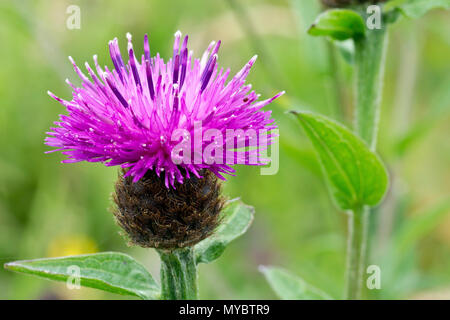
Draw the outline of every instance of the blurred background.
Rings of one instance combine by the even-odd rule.
[[[47,95],[47,89],[70,101],[71,92],[64,80],[80,83],[66,56],[72,56],[81,67],[97,53],[101,64],[112,68],[107,49],[108,40],[118,37],[122,50],[126,44],[125,32],[131,32],[137,52],[142,52],[143,35],[148,32],[153,53],[160,52],[164,58],[171,56],[174,32],[179,30],[190,35],[190,47],[199,57],[211,40],[221,39],[220,66],[230,66],[235,73],[256,53],[260,56],[247,81],[266,99],[283,89],[288,93],[270,106],[280,128],[280,169],[276,175],[262,177],[258,168],[237,167],[239,173],[225,182],[225,192],[230,198],[239,196],[256,209],[256,218],[248,233],[231,244],[221,258],[212,264],[200,266],[200,298],[219,299],[272,299],[276,298],[258,269],[258,265],[275,265],[284,267],[337,298],[341,296],[344,280],[346,221],[345,213],[336,210],[331,202],[311,145],[293,117],[285,112],[292,109],[317,111],[350,125],[353,109],[351,64],[327,40],[309,37],[305,32],[321,8],[316,0],[123,1],[89,0],[53,1],[0,1],[0,264],[14,260],[118,250],[130,254],[146,266],[158,279],[159,259],[154,251],[126,245],[110,213],[113,184],[117,176],[117,168],[107,168],[100,164],[59,164],[63,157],[60,153],[44,154],[49,148],[43,144],[45,132],[65,109]],[[450,14],[442,11],[433,11],[422,19],[413,21],[402,19],[391,27],[379,140],[379,152],[389,168],[392,180],[391,189],[383,205],[373,211],[369,263],[381,266],[381,289],[367,292],[369,298],[397,299],[402,298],[450,298],[450,114]],[[65,285],[6,271],[0,267],[0,299],[122,299],[127,298],[90,289],[68,290]],[[81,9],[81,28],[71,30],[66,27],[67,7],[74,4]]]

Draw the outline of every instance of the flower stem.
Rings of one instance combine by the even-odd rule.
[[[356,88],[355,131],[368,145],[374,152],[376,148],[381,96],[387,43],[386,30],[384,25],[382,29],[367,30],[366,36],[355,41]]]
[[[361,292],[363,276],[364,271],[368,223],[369,207],[366,206],[362,206],[348,213],[348,227],[347,262],[347,269],[345,295],[346,299],[354,300],[361,298]]]
[[[192,247],[187,247],[170,251],[158,250],[161,260],[161,281],[162,293],[161,298],[164,300],[191,300],[198,299],[197,272],[197,267],[194,254]]]
[[[380,113],[380,108],[387,42],[387,32],[386,28],[387,24],[384,21],[381,29],[366,29],[366,34],[364,38],[355,40],[356,93],[355,124],[355,132],[365,141],[372,151],[376,150],[379,117]],[[347,266],[347,277],[345,293],[347,299],[360,299],[363,280],[363,274],[365,265],[367,233],[369,220],[370,208],[366,206],[362,206],[354,209],[349,215],[348,249]],[[365,22],[367,18],[364,10],[359,10]]]

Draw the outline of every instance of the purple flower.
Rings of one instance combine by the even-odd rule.
[[[184,37],[180,46],[181,34],[179,30],[175,35],[174,51],[172,59],[165,63],[159,55],[151,57],[147,34],[144,39],[144,53],[139,61],[135,56],[131,40],[131,35],[127,33],[128,43],[128,65],[121,58],[117,38],[108,43],[114,70],[102,69],[94,55],[97,76],[87,62],[85,65],[91,79],[82,73],[71,57],[69,57],[82,83],[79,88],[67,81],[73,91],[72,101],[65,101],[49,91],[49,95],[66,107],[69,114],[61,116],[45,141],[47,145],[58,148],[49,152],[60,151],[68,157],[62,162],[76,162],[80,161],[101,162],[108,166],[120,166],[128,169],[126,175],[131,175],[136,183],[149,170],[154,170],[159,176],[163,171],[166,186],[174,186],[175,180],[182,184],[184,177],[189,178],[191,173],[198,177],[203,169],[209,170],[223,180],[221,173],[232,174],[235,170],[229,166],[237,163],[250,164],[265,164],[267,160],[262,158],[260,152],[273,141],[274,134],[270,131],[276,128],[270,112],[260,110],[285,92],[280,93],[268,100],[258,101],[259,96],[251,89],[251,85],[245,85],[245,79],[255,61],[256,55],[226,84],[230,71],[219,68],[217,62],[220,43],[211,42],[201,59],[194,59],[187,47],[188,36]],[[256,138],[247,131],[258,132]],[[229,137],[231,130],[236,135]],[[205,139],[206,132],[210,138]]]

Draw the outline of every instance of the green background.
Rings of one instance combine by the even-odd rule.
[[[92,54],[98,54],[100,64],[112,68],[107,47],[108,40],[118,37],[121,48],[125,48],[127,31],[132,34],[136,51],[142,52],[143,35],[148,32],[153,53],[160,52],[165,59],[171,55],[174,32],[179,30],[190,35],[190,47],[198,58],[211,40],[223,40],[218,62],[236,72],[256,53],[259,57],[247,81],[266,99],[284,89],[287,95],[269,106],[280,128],[279,172],[274,176],[262,176],[258,167],[237,167],[238,173],[224,184],[225,193],[231,198],[239,196],[256,209],[256,218],[248,233],[230,245],[222,257],[212,264],[200,266],[200,297],[212,299],[270,299],[275,297],[258,269],[261,264],[283,266],[334,297],[340,297],[344,281],[346,217],[333,206],[310,143],[292,115],[285,112],[292,109],[317,111],[351,126],[352,110],[352,70],[349,64],[322,39],[309,37],[305,32],[321,8],[312,0],[180,1],[10,1],[0,0],[0,262],[101,251],[122,251],[146,265],[158,279],[159,259],[154,251],[126,245],[110,213],[112,192],[118,169],[96,164],[59,164],[63,157],[59,153],[44,154],[49,148],[43,144],[45,133],[64,109],[47,95],[47,89],[68,100],[72,93],[63,80],[79,81],[66,56],[72,56],[81,68],[86,60],[92,65]],[[369,298],[450,298],[450,141],[448,137],[450,133],[450,14],[442,11],[433,11],[425,17],[414,21],[403,19],[391,27],[379,138],[379,153],[388,166],[392,180],[391,189],[383,205],[376,209],[371,216],[373,228],[370,239],[370,263],[381,267],[381,289],[366,292]],[[8,272],[0,268],[0,299],[71,299],[124,298],[90,289],[68,290],[64,285]],[[69,30],[66,26],[67,6],[77,4],[81,10],[81,30]]]

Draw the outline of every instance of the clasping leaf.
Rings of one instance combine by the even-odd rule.
[[[387,11],[398,9],[406,16],[410,18],[418,18],[426,14],[430,10],[439,8],[446,9],[450,9],[450,0],[392,0],[386,4],[384,10]]]
[[[388,186],[388,174],[380,158],[373,152],[368,147],[362,140],[348,129],[334,121],[323,116],[307,112],[293,112],[297,117],[316,150],[329,185],[332,196],[339,208],[343,210],[352,210],[363,205],[374,206],[378,204],[383,198]]]
[[[254,214],[254,208],[246,205],[239,199],[235,199],[228,202],[222,212],[222,218],[223,220],[217,229],[214,234],[200,242],[194,247],[197,263],[208,263],[217,259],[224,251],[227,245],[232,241],[246,232],[253,220]]]
[[[365,26],[364,21],[360,15],[355,11],[344,9],[331,9],[333,10],[328,10],[319,15],[308,31],[309,34],[315,36],[328,36],[335,40],[340,40],[355,39],[363,37],[365,33]]]

